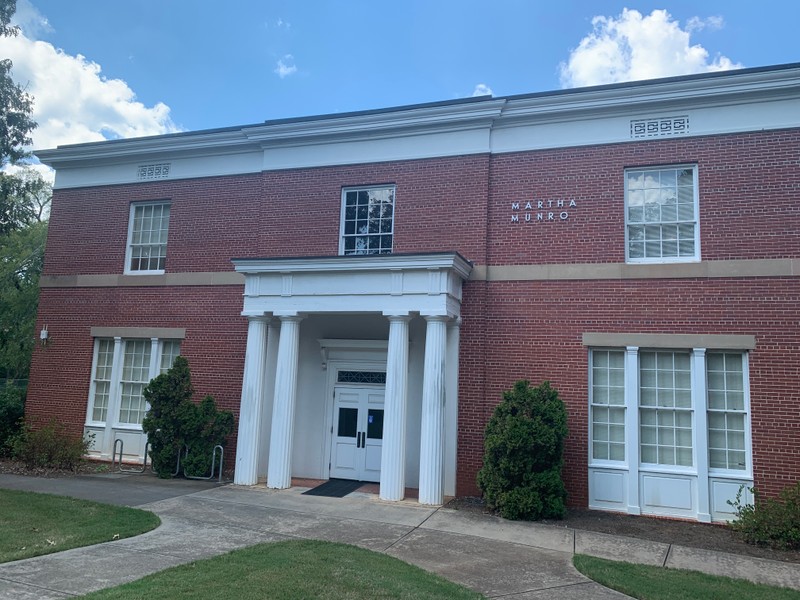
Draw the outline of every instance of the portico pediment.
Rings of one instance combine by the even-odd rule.
[[[236,271],[245,275],[243,316],[256,316],[270,314],[277,316],[307,313],[360,313],[367,312],[397,315],[414,313],[455,317],[460,315],[463,281],[467,279],[473,265],[456,252],[445,253],[348,256],[297,258],[233,258]]]

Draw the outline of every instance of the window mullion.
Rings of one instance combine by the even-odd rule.
[[[692,385],[692,405],[694,409],[694,422],[693,433],[694,459],[697,471],[697,494],[698,498],[697,517],[702,522],[711,522],[709,470],[708,441],[706,348],[694,348],[692,355],[692,369],[691,373]]]
[[[105,452],[110,457],[113,453],[114,436],[113,429],[118,425],[119,417],[119,411],[121,399],[121,380],[122,368],[124,357],[124,340],[120,337],[115,337],[109,396],[108,407],[106,418],[105,439]]]
[[[625,425],[626,458],[628,467],[627,513],[632,514],[641,514],[641,505],[639,495],[639,464],[640,460],[639,445],[639,361],[638,354],[639,348],[635,346],[628,346],[625,353],[625,404],[626,408]]]

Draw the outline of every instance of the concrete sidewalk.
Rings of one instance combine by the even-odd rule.
[[[621,560],[697,570],[800,589],[800,565],[736,556],[634,539],[530,523],[510,522],[495,517],[446,509],[425,508],[414,502],[384,503],[371,494],[354,493],[344,499],[300,495],[304,487],[274,492],[263,487],[214,486],[206,482],[161,482],[145,476],[103,476],[36,481],[37,491],[46,491],[44,481],[52,482],[50,491],[70,495],[72,490],[97,498],[109,493],[119,500],[135,496],[146,501],[135,504],[161,516],[162,526],[142,536],[0,565],[0,599],[63,598],[127,582],[168,567],[262,542],[302,538],[343,542],[389,554],[467,586],[488,596],[518,599],[609,599],[626,597],[586,579],[571,566],[573,552]],[[0,476],[0,487],[33,488],[35,483],[13,476]]]

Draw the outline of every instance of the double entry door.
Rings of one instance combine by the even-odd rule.
[[[380,476],[384,413],[384,388],[336,386],[334,390],[334,414],[330,477],[362,481],[379,482]]]

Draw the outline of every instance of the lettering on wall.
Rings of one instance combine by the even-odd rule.
[[[511,223],[541,223],[565,221],[569,219],[572,209],[577,208],[577,202],[573,199],[553,199],[549,200],[535,200],[524,202],[520,201],[511,203]]]

